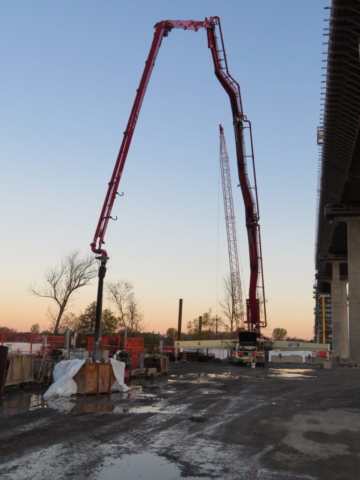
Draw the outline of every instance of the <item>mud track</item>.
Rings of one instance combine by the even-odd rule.
[[[46,478],[50,480],[62,480],[67,477],[85,480],[116,478],[155,480],[183,478],[238,480],[280,480],[284,479],[347,480],[359,478],[360,454],[360,369],[336,367],[331,370],[291,365],[275,368],[262,367],[255,369],[219,363],[171,363],[171,369],[168,376],[151,379],[138,379],[131,381],[131,393],[94,397],[74,397],[64,402],[53,402],[50,407],[43,401],[39,391],[7,389],[0,402],[0,477],[4,480],[22,480]]]

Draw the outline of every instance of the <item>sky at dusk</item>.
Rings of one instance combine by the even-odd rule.
[[[241,85],[244,112],[252,122],[257,174],[268,321],[267,335],[276,327],[286,328],[288,335],[312,339],[314,322],[312,290],[314,279],[314,255],[318,153],[316,130],[319,121],[322,65],[327,38],[322,35],[330,12],[324,9],[330,2],[319,0],[240,0],[124,1],[66,0],[59,2],[21,0],[3,3],[0,19],[1,104],[0,149],[1,174],[0,205],[2,257],[0,325],[28,331],[33,322],[47,328],[46,311],[51,301],[29,295],[28,286],[35,282],[42,285],[45,268],[58,264],[62,255],[75,248],[88,254],[123,134],[152,40],[155,23],[161,20],[201,20],[214,15],[220,16],[230,73]],[[184,324],[211,308],[214,314],[222,315],[219,303],[223,296],[223,277],[230,273],[219,166],[219,124],[223,124],[230,158],[243,290],[248,291],[249,261],[243,202],[238,183],[230,104],[227,95],[215,77],[205,29],[197,32],[174,30],[163,41],[146,94],[119,189],[125,196],[117,198],[112,212],[119,220],[109,223],[105,245],[110,257],[106,281],[130,280],[143,310],[146,330],[164,333],[170,327],[177,327],[178,301],[182,297]],[[96,278],[91,286],[83,288],[69,310],[77,314],[96,298]]]

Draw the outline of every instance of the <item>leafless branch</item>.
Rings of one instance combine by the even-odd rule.
[[[69,304],[70,299],[78,289],[84,286],[89,285],[91,280],[97,275],[96,261],[92,255],[88,255],[81,257],[79,250],[73,250],[61,258],[60,266],[50,267],[45,271],[45,284],[41,289],[34,286],[29,287],[30,294],[40,297],[53,299],[57,305],[56,312],[49,308],[48,314],[54,330],[54,334],[59,332],[61,319]]]
[[[119,280],[116,282],[110,282],[106,283],[106,287],[107,297],[110,302],[115,305],[118,311],[121,321],[122,325],[125,326],[126,316],[126,306],[130,295],[133,289],[132,283],[124,280]]]

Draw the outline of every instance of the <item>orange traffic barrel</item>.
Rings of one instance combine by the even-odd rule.
[[[183,362],[187,362],[187,353],[188,352],[184,351],[182,353],[182,360]]]

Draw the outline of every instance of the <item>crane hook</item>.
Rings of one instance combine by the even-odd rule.
[[[116,195],[123,196],[124,196],[124,192],[121,193],[121,194],[118,192],[116,192]]]

